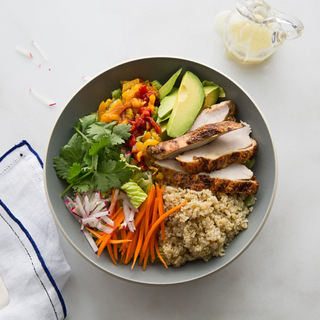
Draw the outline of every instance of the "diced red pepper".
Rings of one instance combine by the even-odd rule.
[[[136,130],[136,126],[135,122],[131,121],[134,122],[130,124],[132,124],[130,132],[132,133]]]
[[[135,136],[131,135],[131,137],[129,139],[129,145],[131,148],[136,144],[136,140]]]
[[[149,106],[147,107],[142,107],[140,108],[138,113],[141,114],[141,117],[144,118],[147,116],[151,117],[150,116],[151,112],[151,108]]]
[[[141,107],[138,112],[140,114],[144,113],[143,112],[146,108],[147,107]]]
[[[150,117],[150,112],[146,110],[144,111],[143,112],[141,116],[143,118]]]
[[[142,85],[139,89],[140,95],[148,94],[147,93],[148,91],[146,85]]]
[[[162,133],[161,127],[155,122],[153,118],[149,117],[144,118],[152,125],[157,133],[160,134]]]
[[[145,120],[139,115],[136,115],[135,121],[136,127],[137,129],[141,129],[145,128],[146,122],[145,124]]]
[[[156,94],[151,90],[147,92],[147,96],[150,97],[150,96]]]

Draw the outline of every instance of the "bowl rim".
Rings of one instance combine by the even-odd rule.
[[[216,68],[195,60],[174,56],[148,56],[144,57],[130,59],[114,65],[97,74],[84,84],[75,92],[62,109],[57,118],[53,126],[47,143],[45,157],[43,175],[45,192],[47,200],[52,216],[60,231],[71,246],[77,253],[93,266],[102,271],[107,273],[112,276],[125,281],[142,285],[153,285],[160,286],[181,284],[186,283],[207,277],[216,273],[222,270],[228,266],[241,256],[251,245],[260,233],[267,221],[270,215],[274,202],[277,190],[278,182],[278,159],[275,144],[268,124],[262,112],[250,94],[240,85],[234,80],[223,72]],[[199,276],[189,278],[190,279],[173,282],[165,282],[161,283],[153,282],[145,282],[140,280],[136,280],[121,276],[103,268],[95,263],[92,259],[88,258],[85,254],[81,252],[66,233],[58,219],[51,203],[47,186],[47,181],[46,177],[49,147],[55,127],[65,109],[76,95],[88,84],[101,75],[110,70],[120,66],[142,60],[153,59],[165,59],[176,59],[197,64],[205,67],[219,73],[243,91],[252,102],[259,113],[264,123],[269,134],[274,155],[275,176],[273,186],[272,193],[266,213],[264,217],[256,231],[249,241],[246,244],[232,259],[216,269]]]

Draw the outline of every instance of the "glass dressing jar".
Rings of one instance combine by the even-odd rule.
[[[263,0],[259,0],[255,1],[251,0],[238,0],[236,9],[230,12],[226,18],[224,24],[223,39],[224,45],[230,55],[236,59],[243,63],[260,63],[272,55],[279,46],[283,44],[285,40],[289,40],[297,38],[302,34],[304,27],[300,20],[290,15],[285,14],[276,10],[271,7]]]

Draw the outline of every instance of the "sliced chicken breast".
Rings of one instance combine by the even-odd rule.
[[[233,163],[243,163],[248,160],[253,158],[257,150],[257,144],[255,140],[249,137],[251,130],[249,126],[245,126],[237,130],[232,131],[220,136],[212,142],[202,147],[188,151],[176,157],[176,158],[180,163],[182,167],[186,172],[194,174],[202,172],[210,173],[212,171],[221,169],[226,167]]]
[[[234,130],[237,130],[244,127],[244,125],[233,121],[225,121],[220,123],[212,124],[208,124],[198,128],[183,135],[174,139],[165,141],[151,147],[148,147],[147,150],[148,155],[157,159],[162,160],[168,158],[173,158],[178,155],[189,150],[202,147],[216,139],[218,136]]]
[[[223,169],[214,171],[208,174],[211,178],[218,178],[232,180],[250,180],[253,176],[253,172],[244,165],[239,163],[235,163]],[[199,173],[202,174],[207,174],[205,173]]]
[[[172,185],[185,189],[200,191],[204,189],[209,189],[213,192],[218,193],[225,193],[229,194],[240,193],[244,193],[252,196],[257,193],[259,185],[258,181],[256,181],[252,171],[245,166],[240,164],[233,164],[224,169],[212,172],[209,174],[204,173],[196,174],[189,174],[185,172],[177,161],[173,160],[164,160],[160,161],[156,161],[155,164],[164,175],[164,179]]]
[[[234,115],[236,110],[236,105],[233,101],[229,100],[230,101],[224,101],[219,104],[217,104],[203,110],[198,116],[195,120],[189,131],[192,131],[204,125],[212,123],[216,123],[228,120],[232,120],[235,121]]]

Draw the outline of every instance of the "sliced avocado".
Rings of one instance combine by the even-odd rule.
[[[226,96],[224,91],[222,87],[218,85],[211,81],[204,80],[202,83],[202,84],[204,87],[209,86],[218,86],[219,88],[219,96],[220,98],[224,98]]]
[[[171,92],[161,100],[159,109],[158,110],[158,115],[160,119],[162,119],[169,114],[170,114],[172,110],[178,93],[178,89],[176,88],[172,88]],[[160,120],[162,121],[164,120]]]
[[[166,128],[168,121],[164,121],[159,124],[159,125],[162,131],[161,135],[160,133],[160,138],[164,141],[169,140],[170,138],[167,133]]]
[[[187,71],[184,75],[181,82],[178,93],[173,110],[167,125],[167,132],[169,136],[175,138],[185,133],[191,126],[198,114],[202,107],[204,100],[205,95],[203,87],[198,77],[189,71]]]
[[[204,89],[205,94],[205,98],[203,106],[204,108],[212,105],[216,103],[219,97],[219,94],[220,90],[219,86],[205,86]]]
[[[166,115],[162,118],[158,118],[157,122],[159,123],[167,120],[170,118],[172,112],[170,111],[170,112],[166,114],[168,115]]]
[[[182,70],[182,68],[180,68],[176,73],[172,75],[168,81],[159,89],[160,99],[161,100],[167,95],[170,93],[176,81]]]

